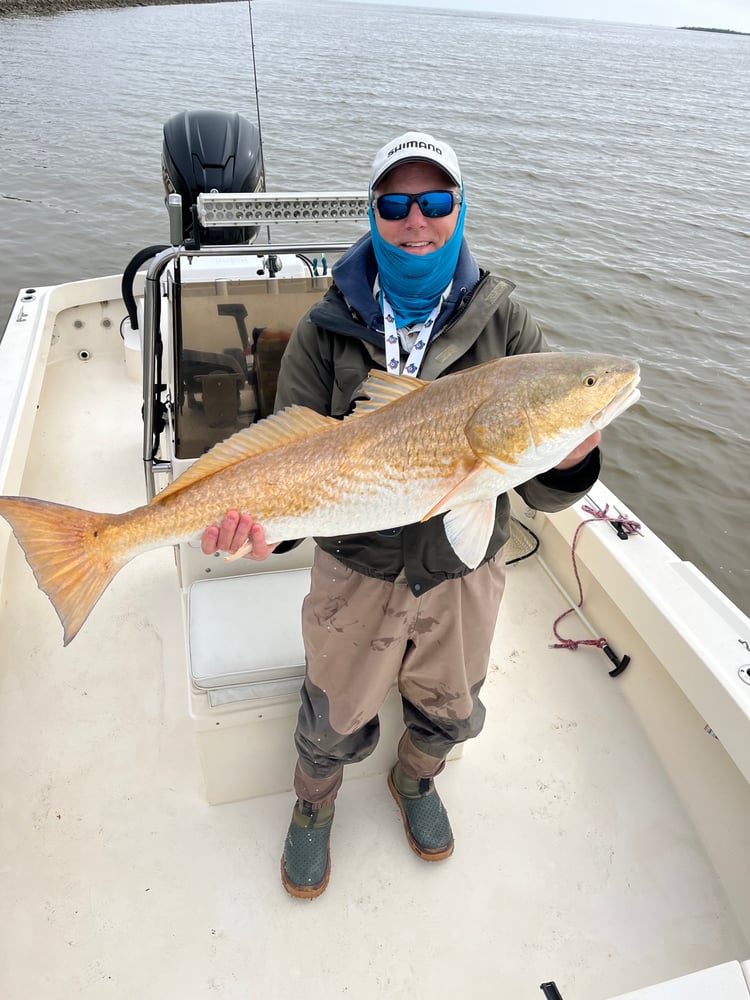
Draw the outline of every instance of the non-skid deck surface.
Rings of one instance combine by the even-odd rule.
[[[0,995],[6,1000],[55,1000],[72,997],[173,1000],[305,997],[536,999],[541,981],[556,980],[566,1000],[596,1000],[743,955],[747,950],[693,832],[598,651],[560,652],[546,648],[561,598],[534,560],[511,569],[485,700],[488,711],[486,730],[438,780],[457,838],[454,858],[431,866],[414,857],[404,839],[400,817],[381,777],[346,782],[339,799],[332,843],[333,869],[329,890],[315,902],[293,900],[282,891],[277,868],[293,799],[287,794],[216,807],[206,805],[188,713],[179,598],[171,550],[149,553],[122,571],[72,645],[63,650],[60,625],[14,545],[0,622],[0,765],[2,769]],[[142,502],[138,386],[118,380],[115,357],[88,362],[66,361],[50,369],[26,490],[65,502],[119,510]],[[62,395],[81,377],[80,406],[73,428],[62,425]],[[95,395],[108,397],[111,424],[102,418]]]

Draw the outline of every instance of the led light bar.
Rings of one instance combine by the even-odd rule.
[[[197,207],[200,224],[205,227],[236,227],[284,222],[298,223],[367,220],[368,196],[360,192],[316,193],[262,193],[252,194],[204,193],[198,195]]]

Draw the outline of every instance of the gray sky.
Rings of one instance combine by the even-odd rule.
[[[587,19],[657,25],[714,27],[750,32],[750,0],[462,0],[411,0],[374,0],[378,2],[419,6],[515,13],[544,16]]]

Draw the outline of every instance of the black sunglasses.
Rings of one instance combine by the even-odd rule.
[[[428,218],[440,218],[448,216],[453,210],[455,205],[460,205],[462,201],[461,195],[445,190],[439,190],[412,194],[405,194],[397,193],[380,195],[375,201],[378,213],[383,220],[390,221],[404,220],[409,214],[412,203],[416,203],[423,215]]]

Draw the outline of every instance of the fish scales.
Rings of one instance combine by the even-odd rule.
[[[337,423],[307,438],[245,460],[198,483],[189,493],[177,493],[160,506],[143,508],[140,533],[161,544],[170,544],[191,536],[222,517],[228,509],[248,510],[264,525],[270,543],[292,536],[379,530],[418,518],[464,475],[475,459],[461,429],[473,410],[468,406],[451,410],[428,400],[428,405],[415,407],[407,396],[390,404],[389,412],[376,411],[364,418]]]

